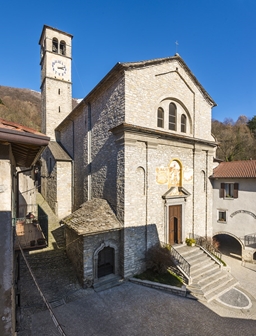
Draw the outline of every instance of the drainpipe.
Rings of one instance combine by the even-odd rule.
[[[91,131],[91,105],[92,104],[88,103],[88,132],[87,136],[88,144],[88,159],[87,157],[88,163],[88,200],[91,200],[92,195],[91,188],[91,173],[92,175],[91,166],[91,155],[92,147],[91,149],[92,143],[91,145],[92,140]]]
[[[146,166],[145,183],[145,196],[146,200],[145,219],[145,237],[146,251],[147,253],[148,247],[148,234],[147,230],[148,230],[147,226],[148,222],[148,142],[146,142]]]
[[[205,189],[206,201],[205,218],[205,238],[207,238],[208,222],[208,178],[209,164],[208,159],[209,161],[209,155],[207,150],[206,153],[206,166],[205,179],[204,184],[205,182]]]
[[[29,168],[18,172],[16,174],[17,181],[16,190],[16,218],[20,217],[19,216],[19,174],[21,173],[28,172],[33,170],[34,166],[33,166]]]
[[[74,160],[72,160],[71,163],[71,212],[75,211],[74,210]]]
[[[195,144],[194,142],[193,155],[193,190],[192,207],[192,238],[194,238],[194,233],[195,217],[195,204],[194,206],[195,202],[195,161],[196,151]]]

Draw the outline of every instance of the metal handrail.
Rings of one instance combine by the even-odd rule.
[[[222,253],[209,242],[205,237],[195,236],[194,238],[196,241],[196,245],[203,247],[205,249],[211,254],[220,259],[222,259]]]
[[[187,260],[183,258],[181,254],[172,246],[168,244],[164,243],[161,243],[162,246],[168,248],[173,259],[176,265],[179,269],[190,282],[190,270],[191,266],[187,261]]]

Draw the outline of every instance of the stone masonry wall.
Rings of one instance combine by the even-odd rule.
[[[42,164],[41,171],[41,192],[43,196],[47,201],[53,212],[57,214],[57,166],[49,148],[46,148],[42,155],[41,160]],[[51,163],[51,168],[50,165],[50,161]]]
[[[191,195],[187,197],[184,207],[183,230],[183,242],[193,232],[198,235],[205,236],[211,232],[211,190],[207,190],[206,186],[209,182],[206,174],[210,169],[209,161],[213,159],[212,155],[207,158],[205,148],[198,149],[195,155],[193,146],[180,143],[169,143],[159,140],[153,146],[151,138],[151,145],[147,150],[146,143],[149,139],[145,138],[145,143],[139,139],[136,144],[125,146],[125,203],[124,258],[124,273],[144,267],[142,255],[145,254],[146,249],[160,241],[163,242],[168,242],[168,227],[167,212],[168,210],[162,197],[169,189],[168,185],[156,183],[156,167],[168,167],[172,160],[178,159],[182,165],[183,172],[190,169],[193,179],[189,181],[183,179],[182,185]],[[175,204],[179,203],[179,198]],[[136,236],[136,232],[141,233]]]
[[[157,126],[157,109],[160,103],[168,99],[172,101],[182,109],[191,120],[193,137],[214,141],[211,135],[211,105],[205,98],[202,93],[188,74],[183,68],[178,60],[169,60],[171,61],[160,64],[152,65],[135,70],[126,71],[125,75],[126,87],[126,122],[155,129],[159,129]],[[168,112],[166,109],[165,114],[166,121],[164,129],[168,130]],[[181,134],[180,129],[177,129],[176,133]]]
[[[90,102],[91,118],[91,132],[89,129],[88,103],[85,107],[81,106],[81,110],[77,112],[76,118],[66,126],[61,135],[61,144],[66,148],[73,158],[74,162],[74,195],[75,209],[88,199],[88,178],[91,168],[91,197],[102,198],[106,199],[117,213],[120,220],[123,221],[123,211],[122,202],[124,190],[123,185],[123,164],[119,164],[123,161],[123,146],[115,142],[115,138],[109,130],[124,121],[124,80],[123,78],[110,84],[94,99]],[[89,164],[88,150],[89,142],[88,135],[90,131],[91,135],[91,164]],[[75,145],[70,145],[74,141]]]
[[[119,253],[120,249],[120,231],[114,231],[112,232],[106,232],[88,236],[84,236],[83,254],[84,258],[84,263],[83,267],[84,271],[83,278],[83,285],[86,289],[86,287],[90,287],[93,285],[94,279],[94,253],[96,249],[100,247],[101,244],[109,240],[114,242],[117,247]],[[119,276],[120,261],[119,259],[117,262],[119,268],[115,271]]]
[[[83,236],[78,236],[75,231],[72,230],[67,227],[65,227],[66,252],[68,257],[71,261],[74,268],[77,276],[80,283],[83,284],[83,259],[84,261],[83,252]]]
[[[57,211],[57,215],[59,219],[63,218],[68,215],[72,212],[72,173],[71,162],[59,161],[56,163],[57,167],[58,175],[56,176],[57,180]]]
[[[122,185],[124,184],[122,171],[124,166],[117,161],[122,160],[122,154],[120,155],[123,149],[121,145],[115,142],[115,138],[109,130],[123,122],[125,118],[124,113],[125,106],[124,95],[124,87],[125,83],[123,77],[111,85],[112,86],[107,87],[103,93],[97,96],[97,99],[91,102],[92,130],[92,143],[91,147],[92,157],[91,167],[92,175],[92,197],[97,197],[106,199],[117,214],[118,219],[122,222],[123,220],[123,209],[117,208],[118,204],[118,199],[123,197],[122,194],[124,191]]]

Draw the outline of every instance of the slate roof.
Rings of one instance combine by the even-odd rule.
[[[239,161],[225,162],[221,162],[214,170],[213,174],[210,178],[256,178],[256,160],[249,160],[247,161]]]
[[[107,201],[103,199],[95,198],[82,204],[79,209],[63,219],[62,219],[61,223],[64,224],[71,229],[75,230],[78,235],[88,235],[95,234],[108,231],[117,230],[121,229],[121,225]]]
[[[70,157],[64,150],[57,142],[51,141],[48,146],[51,151],[52,154],[56,161],[72,161],[72,159]]]

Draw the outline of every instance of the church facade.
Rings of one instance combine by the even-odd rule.
[[[139,62],[117,63],[99,83],[71,112],[69,101],[66,111],[58,99],[64,93],[64,99],[71,99],[71,74],[70,70],[71,54],[71,35],[45,25],[40,40],[42,52],[42,110],[45,116],[43,129],[51,136],[52,141],[42,159],[42,193],[53,209],[66,226],[67,252],[79,274],[84,286],[91,285],[100,278],[102,267],[112,263],[111,272],[122,277],[128,277],[144,269],[146,251],[158,242],[177,244],[184,242],[189,235],[212,236],[212,188],[209,177],[212,173],[216,143],[211,134],[211,110],[216,104],[194,76],[181,57],[177,54],[172,57]],[[99,205],[103,212],[96,211],[95,207],[99,199],[108,203]],[[105,226],[106,215],[113,220],[113,225]],[[46,121],[57,116],[58,125]],[[95,211],[95,218],[86,215],[91,211]],[[70,46],[69,52],[63,52],[64,46]]]

